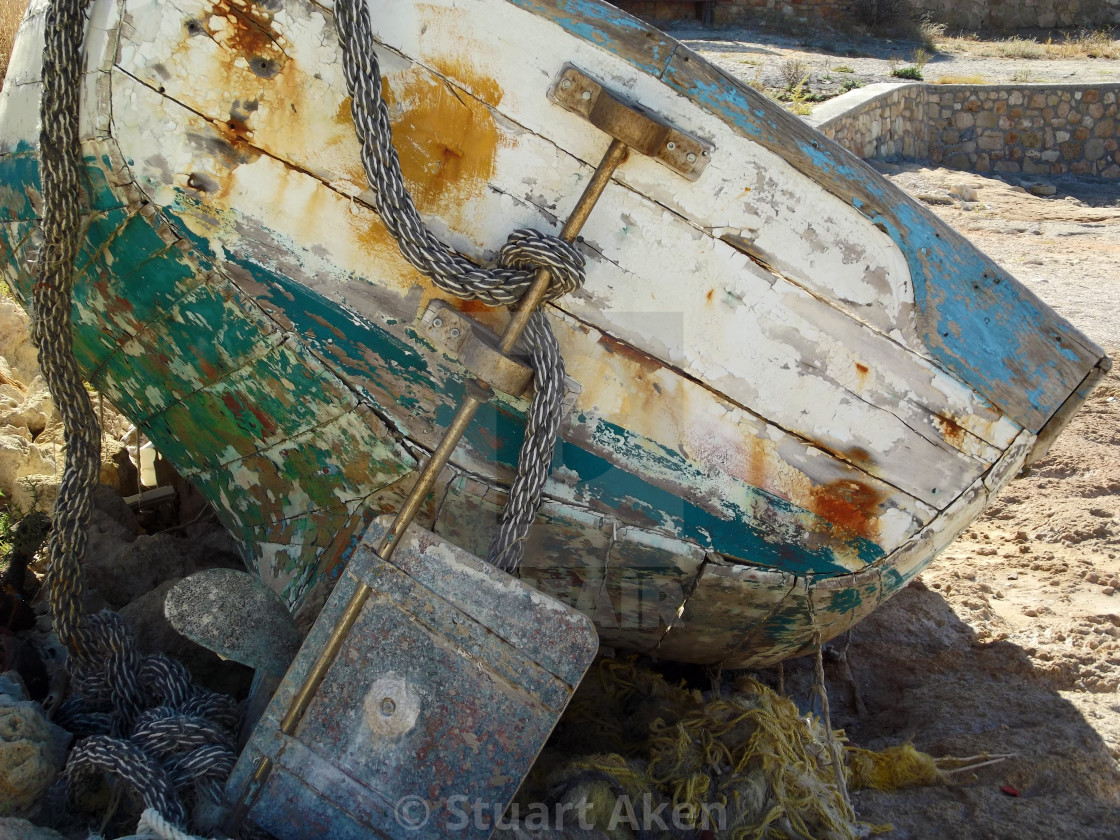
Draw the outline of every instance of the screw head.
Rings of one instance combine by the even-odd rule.
[[[666,144],[666,148],[670,151],[674,151],[677,147],[675,142],[674,141],[670,141]]]

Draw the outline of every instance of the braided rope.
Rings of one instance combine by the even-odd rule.
[[[347,86],[351,95],[351,113],[361,145],[362,160],[373,195],[373,203],[387,229],[393,235],[403,256],[442,289],[461,298],[478,299],[492,306],[515,304],[529,288],[538,269],[546,267],[550,271],[549,301],[582,287],[585,275],[585,259],[573,245],[561,239],[525,229],[514,231],[500,251],[497,268],[481,269],[443,244],[426,228],[406,188],[392,139],[388,109],[381,96],[382,81],[377,57],[372,47],[375,41],[367,3],[362,0],[337,0],[334,9]],[[536,389],[518,462],[518,471],[499,521],[499,527],[487,560],[505,571],[516,571],[523,557],[525,540],[536,516],[557,440],[564,387],[564,367],[559,347],[547,318],[539,311],[534,313],[521,341],[529,350],[536,376]]]
[[[83,740],[72,750],[65,771],[68,785],[72,791],[84,777],[101,771],[110,772],[121,778],[140,796],[146,807],[154,808],[179,825],[186,824],[186,812],[176,793],[170,776],[161,764],[137,745],[129,741],[96,734]]]
[[[82,563],[87,547],[93,492],[99,479],[102,432],[73,354],[72,295],[83,199],[80,177],[82,157],[79,135],[79,107],[86,0],[53,0],[46,11],[40,143],[44,245],[33,290],[32,338],[38,348],[41,371],[62,416],[67,444],[65,464],[49,547],[47,583],[56,632],[69,651],[72,694],[61,706],[55,720],[89,736],[73,748],[64,771],[71,790],[88,776],[108,771],[125,781],[146,804],[174,823],[186,824],[187,815],[178,790],[193,784],[198,795],[220,801],[222,783],[234,766],[230,733],[240,719],[233,700],[194,687],[184,666],[163,655],[141,657],[121,615],[107,611],[87,617],[82,606]],[[153,702],[161,705],[146,713]]]
[[[90,0],[53,0],[46,15],[40,143],[44,243],[33,291],[32,339],[38,348],[41,371],[62,416],[67,443],[64,470],[54,512],[54,525],[49,545],[48,586],[56,630],[61,641],[80,660],[92,653],[81,605],[82,585],[79,565],[86,550],[92,495],[99,476],[101,438],[97,418],[73,356],[71,312],[74,261],[77,254],[80,214],[84,199],[79,177],[81,158],[78,124],[85,8]]]

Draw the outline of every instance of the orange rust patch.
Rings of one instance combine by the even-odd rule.
[[[814,487],[811,491],[813,512],[837,526],[865,538],[874,539],[879,536],[879,507],[884,498],[883,494],[859,482],[848,480],[838,480],[827,485]]]
[[[286,58],[271,28],[272,16],[263,4],[234,0],[217,0],[211,7],[209,20],[204,21],[207,31],[215,41],[247,58],[255,57],[279,62]]]
[[[706,298],[709,302],[713,299],[714,293],[714,289],[707,291]]]
[[[660,370],[663,366],[658,360],[606,334],[602,334],[597,343],[610,353],[623,357],[636,364],[645,373],[650,373]]]
[[[953,419],[949,417],[941,415],[935,415],[934,420],[939,427],[947,442],[959,448],[964,442],[967,433],[965,429]]]
[[[487,106],[469,94],[419,68],[413,67],[387,80],[382,90],[390,110],[394,144],[398,152],[405,181],[420,212],[439,216],[452,227],[467,233],[476,226],[467,204],[470,199],[480,194],[493,174],[497,151],[502,142],[493,114]],[[448,75],[471,90],[485,90],[500,101],[500,90],[492,79],[476,74],[467,66],[445,61]]]
[[[861,447],[851,447],[845,453],[852,462],[859,464],[873,464],[874,460],[869,452],[865,449]]]

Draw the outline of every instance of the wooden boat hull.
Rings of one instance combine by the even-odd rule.
[[[516,227],[556,231],[608,143],[606,135],[547,100],[549,86],[568,63],[713,146],[707,169],[692,183],[650,159],[634,158],[621,169],[586,227],[587,287],[548,308],[573,381],[552,476],[520,575],[594,618],[604,643],[687,661],[736,667],[773,663],[846,630],[919,572],[1066,421],[1107,363],[1101,350],[972,246],[853,157],[661,33],[596,0],[436,0],[424,4],[370,0],[395,137],[408,185],[435,233],[464,254],[485,263]],[[406,264],[368,203],[328,2],[228,0],[98,0],[92,6],[82,128],[90,198],[75,296],[76,350],[87,375],[213,503],[258,573],[308,618],[315,614],[371,518],[398,507],[462,395],[466,371],[426,330],[424,316],[444,296]],[[0,238],[5,272],[28,300],[38,212],[36,130],[44,3],[35,0],[23,25],[0,107]],[[480,556],[486,553],[523,436],[526,398],[498,397],[479,415],[426,506],[420,523]],[[507,314],[449,300],[471,317],[498,328]]]

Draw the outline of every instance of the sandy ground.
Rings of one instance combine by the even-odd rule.
[[[855,798],[862,819],[894,825],[896,838],[1115,838],[1120,836],[1120,411],[1120,377],[1109,374],[1044,460],[1011,484],[988,509],[917,581],[852,631],[849,647],[837,646],[829,670],[836,725],[845,727],[854,742],[876,749],[908,739],[936,756],[1015,752],[1016,757],[940,787],[885,793],[864,792]],[[1120,280],[1115,276],[1120,240],[1120,185],[1054,180],[1055,196],[1036,198],[1019,185],[970,174],[912,166],[880,166],[897,185],[920,198],[1116,357],[1120,354]],[[807,694],[808,663],[788,665],[789,680]],[[977,191],[973,202],[949,197],[963,186]]]

